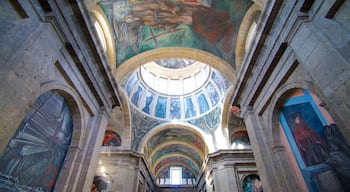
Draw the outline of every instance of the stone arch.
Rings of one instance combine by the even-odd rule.
[[[61,171],[59,172],[55,188],[55,190],[62,191],[69,186],[72,185],[72,179],[76,176],[77,172],[73,172],[70,170],[76,170],[79,163],[77,163],[80,152],[82,150],[85,143],[85,125],[84,118],[87,114],[84,113],[84,107],[80,98],[74,89],[63,84],[59,82],[48,82],[50,83],[43,84],[40,88],[40,90],[36,96],[38,97],[44,93],[50,91],[57,93],[62,96],[65,100],[71,112],[72,117],[73,121],[73,129],[71,141],[66,154],[62,167]],[[91,113],[91,109],[88,108],[87,111]]]
[[[115,75],[117,82],[120,83],[123,78],[135,70],[139,67],[147,63],[148,62],[153,61],[158,59],[169,58],[185,58],[194,60],[199,61],[208,65],[214,68],[224,75],[233,85],[236,81],[236,72],[232,66],[228,63],[220,58],[210,53],[203,51],[191,48],[179,47],[169,47],[167,48],[160,48],[144,52],[133,57],[121,64],[116,70]]]
[[[273,97],[271,103],[271,110],[269,111],[268,118],[268,126],[270,129],[268,132],[268,138],[273,141],[272,148],[280,146],[284,146],[283,145],[280,139],[279,128],[279,115],[282,109],[284,103],[288,98],[289,93],[294,90],[299,88],[308,90],[314,92],[315,88],[313,84],[307,81],[301,81],[299,82],[294,82],[286,84],[276,91],[276,93]]]
[[[116,131],[112,129],[108,129],[105,131],[104,138],[102,144],[102,146],[105,146],[118,147],[122,145],[122,139],[119,133]]]
[[[51,91],[55,92],[62,96],[66,101],[68,106],[71,111],[73,120],[73,133],[71,142],[70,147],[79,148],[77,149],[82,149],[84,135],[83,135],[86,131],[84,130],[85,124],[84,120],[83,120],[85,115],[83,111],[84,107],[80,98],[76,92],[76,91],[69,87],[59,82],[51,82],[45,84],[41,86],[40,91],[36,96],[37,99],[40,95],[41,95],[46,92]]]
[[[116,69],[115,76],[118,83],[120,84],[124,77],[125,77],[131,73],[139,67],[148,62],[164,58],[184,58],[191,59],[202,62],[214,68],[224,75],[231,83],[233,85],[235,84],[236,80],[236,72],[234,68],[228,63],[220,58],[210,53],[203,51],[191,48],[179,47],[171,47],[166,48],[160,48],[144,52],[133,57],[123,63]],[[130,109],[126,102],[122,102],[128,100],[127,94],[122,90],[124,89],[119,88],[120,96],[122,101],[121,103],[124,114],[125,124],[125,136],[131,140],[132,134],[131,135],[132,129],[131,124]],[[227,125],[227,113],[230,108],[229,104],[230,100],[229,96],[232,94],[226,94],[226,96],[224,99],[224,103],[222,117],[222,129]],[[229,92],[233,93],[233,87],[232,85]],[[228,145],[228,140],[226,139],[227,147]]]
[[[243,61],[245,54],[246,41],[249,35],[249,32],[254,22],[256,22],[262,10],[261,6],[257,5],[259,4],[254,3],[248,10],[245,15],[242,21],[238,32],[237,39],[235,54],[235,67],[238,72],[241,67],[241,65]]]
[[[17,133],[12,137],[11,142],[13,145],[9,144],[10,150],[4,154],[3,158],[9,163],[3,167],[6,172],[6,177],[15,178],[15,185],[19,185],[21,190],[34,190],[40,188],[56,189],[60,189],[64,178],[69,174],[69,169],[65,169],[70,163],[70,156],[75,156],[76,149],[80,150],[82,123],[81,119],[82,112],[81,107],[78,107],[79,99],[73,90],[57,82],[52,82],[43,85],[35,94],[33,100],[28,105],[31,111],[27,111],[21,122],[21,124],[17,129]],[[49,108],[54,105],[54,108]],[[38,176],[43,178],[41,180]]]
[[[291,157],[291,151],[289,146],[285,146],[285,142],[281,139],[287,139],[281,136],[282,126],[281,128],[280,124],[279,116],[282,110],[285,101],[289,98],[289,94],[294,90],[299,89],[305,89],[313,92],[315,89],[314,85],[310,82],[306,81],[301,81],[297,82],[292,82],[284,85],[278,89],[272,99],[271,104],[271,109],[268,115],[268,122],[267,126],[269,129],[266,135],[271,142],[270,150],[271,148],[274,154],[272,158],[276,161],[276,169],[280,169],[283,174],[292,173],[295,178],[292,183],[292,185],[297,185],[298,188],[304,191],[308,190],[304,179],[295,159]],[[285,165],[288,164],[288,166]]]
[[[232,86],[228,88],[227,93],[225,98],[224,98],[222,111],[221,118],[222,118],[221,125],[221,129],[224,137],[226,141],[226,144],[228,147],[231,146],[230,140],[229,129],[229,122],[231,114],[232,100],[231,96],[233,95],[234,89],[234,85],[232,85]]]
[[[262,189],[261,190],[261,192],[263,188],[260,177],[257,173],[248,173],[250,174],[245,174],[240,181],[240,187],[243,192],[245,192],[245,186],[244,186],[247,181],[247,180],[256,179],[259,181],[256,183],[257,182],[253,183],[250,184],[255,186],[252,186],[256,188],[256,190]]]
[[[103,33],[103,37],[105,40],[106,48],[105,53],[108,59],[110,67],[111,67],[112,71],[115,71],[116,69],[116,61],[115,44],[113,39],[112,30],[107,18],[103,11],[98,5],[95,4],[90,7],[91,16],[92,15],[93,16],[92,20],[96,21],[101,27]]]
[[[130,108],[127,102],[128,100],[127,94],[125,93],[123,89],[119,88],[119,91],[121,100],[120,104],[121,104],[120,108],[123,114],[123,119],[124,123],[123,125],[124,130],[122,138],[124,138],[124,140],[122,144],[122,147],[128,148],[131,147],[132,143],[132,132],[131,115]]]
[[[163,124],[156,127],[155,127],[149,131],[148,132],[142,139],[140,143],[139,147],[137,151],[141,153],[144,153],[144,146],[150,138],[159,132],[163,130],[164,130],[175,127],[188,130],[195,133],[196,134],[201,137],[201,139],[205,142],[206,146],[205,147],[206,151],[204,152],[204,156],[212,151],[207,147],[212,146],[212,144],[206,142],[210,139],[207,138],[207,134],[205,134],[205,132],[193,125],[185,123],[175,123],[175,124],[170,122],[170,123]]]

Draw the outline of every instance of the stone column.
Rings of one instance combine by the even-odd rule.
[[[260,121],[258,116],[252,111],[253,110],[249,108],[244,118],[247,130],[252,147],[254,154],[255,159],[259,174],[263,185],[264,191],[285,191],[284,189],[282,190],[280,181],[278,181],[278,175],[274,166],[274,161],[272,157],[271,151],[266,140],[266,129],[262,125]]]
[[[289,159],[285,147],[281,145],[277,146],[273,145],[272,138],[268,136],[271,134],[271,128],[266,128],[264,125],[267,123],[262,120],[262,118],[255,114],[253,110],[249,110],[245,118],[245,122],[251,143],[260,177],[263,185],[264,191],[301,191],[305,190],[302,183],[301,179],[297,177],[296,172],[299,170],[294,170]]]
[[[86,142],[83,150],[78,158],[77,167],[73,167],[76,171],[72,176],[72,180],[69,182],[67,182],[68,187],[66,186],[67,191],[90,191],[93,180],[98,162],[100,150],[101,148],[102,142],[108,121],[108,116],[106,110],[103,108],[101,108],[97,115],[91,118],[86,128]]]

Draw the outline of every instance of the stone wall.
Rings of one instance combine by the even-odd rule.
[[[123,192],[128,191],[155,191],[155,179],[151,173],[149,168],[144,159],[142,155],[128,150],[120,150],[115,147],[103,147],[100,156],[99,160],[99,164],[96,170],[96,174],[100,175],[107,174],[106,178],[110,180],[108,190],[109,191]],[[100,169],[103,166],[105,170],[102,174]]]
[[[91,185],[105,128],[113,106],[120,105],[116,93],[117,88],[108,64],[106,60],[99,56],[105,54],[93,43],[97,41],[89,32],[92,28],[86,13],[80,11],[78,2],[70,1],[16,1],[0,1],[1,11],[0,16],[1,27],[0,40],[0,60],[1,64],[0,77],[1,87],[0,102],[0,152],[3,151],[14,134],[26,113],[32,106],[35,100],[42,94],[48,91],[56,92],[64,97],[68,104],[73,116],[73,135],[64,164],[55,187],[56,191],[86,191],[90,190]]]
[[[349,15],[346,11],[349,7],[350,3],[346,1],[268,1],[262,12],[261,22],[257,28],[257,40],[253,43],[252,48],[246,55],[238,78],[239,80],[233,98],[233,104],[241,106],[242,111],[241,115],[245,121],[261,178],[266,191],[303,191],[307,190],[303,179],[294,160],[290,159],[290,147],[283,144],[279,122],[279,116],[283,103],[287,98],[288,91],[297,88],[305,89],[313,93],[321,100],[328,110],[344,136],[349,142],[350,138],[349,116],[350,112],[348,95],[350,91],[349,38]]]

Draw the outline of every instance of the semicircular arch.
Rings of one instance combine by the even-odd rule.
[[[175,128],[184,129],[188,131],[192,132],[201,138],[201,139],[205,145],[204,148],[204,155],[206,155],[209,151],[208,146],[211,146],[210,143],[207,143],[207,134],[203,131],[197,127],[187,123],[176,123],[168,122],[170,123],[163,124],[156,127],[155,127],[149,131],[148,132],[142,139],[140,143],[140,145],[137,152],[144,153],[144,148],[145,148],[148,141],[154,136],[160,132],[167,129]]]
[[[219,71],[232,83],[236,83],[236,72],[234,68],[228,63],[222,59],[210,53],[204,51],[191,48],[179,47],[168,47],[166,48],[159,48],[152,50],[144,52],[133,57],[121,64],[117,69],[115,75],[117,82],[120,83],[123,79],[125,77],[138,68],[147,63],[155,60],[167,58],[183,58],[190,59],[202,62],[214,68]]]
[[[201,165],[195,160],[191,157],[182,153],[171,153],[173,154],[169,154],[162,157],[158,159],[157,160],[151,167],[152,170],[155,171],[153,170],[156,166],[157,165],[164,160],[169,158],[172,157],[181,157],[185,159],[187,159],[193,163],[193,164],[197,166],[198,170]]]

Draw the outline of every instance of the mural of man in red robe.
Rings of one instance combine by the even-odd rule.
[[[319,134],[306,124],[302,117],[301,117],[300,113],[297,113],[294,117],[294,125],[292,129],[293,136],[295,140],[295,142],[300,153],[306,166],[310,166],[321,163],[325,162],[325,159],[326,161],[329,150],[327,145],[323,139]]]

